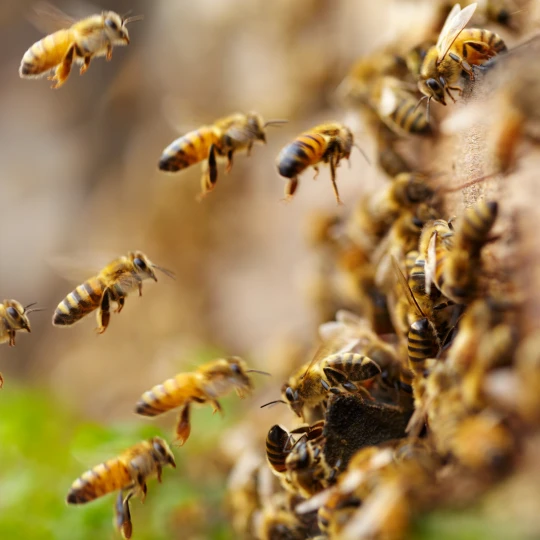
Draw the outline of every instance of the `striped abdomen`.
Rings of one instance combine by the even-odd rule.
[[[77,288],[67,295],[57,307],[53,316],[53,325],[61,326],[73,324],[99,307],[106,287],[105,283],[98,277],[93,277],[77,287]]]
[[[306,133],[301,135],[294,141],[282,149],[277,159],[277,163],[279,174],[286,178],[293,178],[302,172],[311,165],[316,165],[323,157],[328,147],[328,138],[318,133]]]
[[[289,433],[278,425],[274,425],[269,431],[266,440],[266,454],[268,462],[272,470],[278,473],[284,473],[286,470],[286,459],[290,452],[290,437]]]
[[[427,359],[432,358],[437,354],[437,342],[432,328],[427,318],[422,318],[411,324],[408,334],[408,352],[409,368],[415,373],[424,374],[425,362]]]
[[[134,482],[127,466],[118,458],[113,458],[87,471],[73,483],[71,488],[67,496],[67,502],[71,504],[81,504],[89,502],[106,494],[112,492],[128,487]]]
[[[427,119],[427,116],[425,108],[419,107],[416,100],[406,98],[402,97],[394,111],[390,114],[388,116],[393,122],[403,130],[409,133],[418,134],[428,133],[431,129]]]
[[[470,28],[462,30],[458,38],[459,46],[458,52],[463,59],[467,61],[470,65],[482,65],[490,58],[507,50],[505,43],[499,35],[486,29],[479,29]]]
[[[70,46],[73,42],[73,37],[71,31],[64,29],[56,32],[45,37],[31,46],[24,55],[19,70],[20,77],[35,77],[44,74],[54,68],[62,62]]]
[[[471,257],[475,257],[479,255],[480,250],[487,240],[489,233],[495,222],[498,212],[498,203],[493,201],[489,202],[482,200],[475,205],[465,210],[461,227],[456,235],[456,243],[460,247],[467,249]]]
[[[161,414],[185,404],[191,400],[201,402],[205,401],[200,394],[195,385],[194,375],[190,373],[181,373],[175,377],[167,380],[163,383],[155,386],[150,390],[144,393],[136,405],[135,412],[140,415],[152,417]]]
[[[381,373],[380,367],[373,360],[363,355],[351,352],[334,354],[328,357],[323,361],[323,370],[329,382],[334,385],[342,385],[348,381],[362,381],[371,379]]]
[[[199,129],[188,133],[172,142],[163,152],[158,165],[160,170],[174,172],[184,169],[192,165],[200,162],[208,158],[211,145],[218,144],[218,137],[215,128],[211,126],[204,126]]]

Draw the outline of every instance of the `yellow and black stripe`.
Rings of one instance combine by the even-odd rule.
[[[328,138],[318,133],[305,132],[291,143],[283,148],[277,158],[277,164],[279,173],[282,177],[289,178],[294,178],[310,166],[316,164],[323,159],[323,157],[328,148]]]
[[[268,462],[273,471],[280,473],[284,473],[286,470],[286,459],[290,452],[290,434],[278,425],[274,425],[269,431],[266,440],[266,454]]]
[[[487,201],[483,200],[465,210],[461,226],[456,234],[456,243],[458,247],[467,250],[471,257],[477,257],[482,247],[486,242],[490,231],[494,224],[498,214],[498,203],[494,201]]]
[[[189,387],[193,389],[192,374],[188,373],[182,373],[173,378],[167,380],[163,383],[155,386],[150,390],[144,393],[136,405],[135,412],[140,415],[153,417],[178,407],[186,403],[188,396]],[[204,402],[202,398],[197,397],[196,392],[189,396],[189,401]]]
[[[55,311],[53,317],[53,325],[59,326],[70,325],[76,322],[99,307],[106,287],[104,283],[97,277],[88,280],[67,295],[58,306]]]
[[[435,356],[438,348],[436,338],[432,328],[427,318],[421,318],[411,324],[408,334],[408,346],[407,344],[409,367],[413,373],[423,375],[425,370],[425,364],[426,360]]]
[[[215,128],[212,126],[204,126],[199,129],[188,133],[172,142],[163,152],[158,165],[159,169],[163,171],[174,172],[181,170],[200,162],[208,158],[211,145],[219,143]]]
[[[19,70],[20,77],[38,77],[51,70],[62,62],[72,42],[71,31],[64,29],[47,36],[35,43],[28,49],[24,55]]]

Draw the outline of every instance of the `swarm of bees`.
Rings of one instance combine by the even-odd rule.
[[[442,104],[474,91],[477,79],[499,82],[498,75],[505,65],[530,63],[528,44],[508,49],[500,35],[486,28],[466,28],[478,5],[441,5],[445,18],[406,48],[399,41],[357,61],[335,93],[340,101],[363,115],[378,144],[378,166],[391,177],[386,187],[359,200],[347,216],[328,215],[314,224],[313,243],[327,261],[321,284],[335,320],[321,319],[318,349],[281,386],[281,398],[264,405],[286,404],[298,426],[272,425],[242,480],[230,483],[233,520],[237,536],[265,540],[319,538],[392,540],[406,538],[411,519],[449,501],[450,487],[466,477],[477,495],[514,467],[524,429],[540,418],[537,336],[521,329],[524,301],[510,270],[496,256],[500,235],[495,234],[501,214],[501,200],[480,198],[457,217],[448,214],[444,188],[428,170],[415,170],[397,149],[400,138],[432,137],[438,131],[429,111],[431,99]],[[181,373],[144,392],[135,406],[136,415],[154,417],[178,408],[175,443],[182,447],[190,437],[192,404],[210,404],[215,412],[223,412],[219,399],[233,391],[242,399],[255,390],[250,373],[269,374],[252,368],[237,356],[216,359],[190,372]],[[94,56],[111,59],[113,47],[130,44],[126,25],[138,19],[108,11],[71,24],[34,44],[24,55],[19,72],[23,78],[49,74],[57,89],[66,82],[74,60],[84,74]],[[154,437],[87,471],[72,484],[66,503],[83,504],[115,491],[115,524],[125,539],[133,536],[130,499],[147,496],[147,479],[155,475],[160,483],[164,466],[176,467],[173,453],[164,439]],[[177,138],[163,152],[158,166],[161,171],[177,172],[202,161],[201,199],[216,187],[218,157],[227,160],[226,173],[231,170],[235,151],[250,153],[255,141],[266,142],[266,128],[286,121],[264,121],[258,112],[235,113]],[[96,310],[98,335],[108,329],[112,303],[119,314],[129,293],[137,289],[141,297],[143,280],[157,280],[156,269],[172,278],[175,274],[151,262],[143,252],[134,251],[116,259],[67,295],[53,312],[53,326],[69,326]],[[286,179],[285,199],[294,197],[302,171],[328,163],[335,200],[342,205],[336,181],[337,168],[356,146],[351,128],[333,120],[304,132],[282,149],[277,158],[278,174]],[[503,92],[511,137],[499,131],[494,146],[502,174],[516,166],[516,139],[538,115],[537,107],[524,97],[526,86],[539,83],[535,74],[520,77]],[[30,331],[29,313],[37,309],[6,299],[0,306],[0,342],[14,346],[17,330]],[[511,12],[504,2],[489,2],[484,10],[485,18],[510,28]],[[501,397],[500,377],[521,381],[523,398]]]

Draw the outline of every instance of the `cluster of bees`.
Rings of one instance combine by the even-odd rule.
[[[304,423],[290,430],[278,424],[270,427],[266,440],[266,464],[277,480],[263,498],[257,494],[257,478],[266,466],[254,466],[247,485],[235,486],[231,500],[243,500],[232,512],[249,512],[237,533],[264,539],[339,538],[401,538],[412,516],[448,498],[454,484],[465,475],[473,475],[486,484],[511,466],[519,444],[514,427],[516,416],[529,421],[538,407],[538,351],[519,331],[520,299],[509,294],[508,272],[494,278],[486,270],[486,252],[499,238],[492,233],[499,213],[499,202],[480,200],[455,219],[445,214],[444,193],[426,174],[412,170],[394,145],[400,136],[433,134],[428,105],[432,100],[443,105],[463,93],[464,78],[474,87],[475,78],[508,50],[502,38],[488,29],[466,28],[478,5],[447,7],[437,34],[402,54],[397,44],[358,61],[337,91],[341,99],[363,113],[377,140],[379,166],[391,176],[391,182],[379,192],[362,199],[347,219],[331,216],[319,221],[314,239],[329,263],[323,282],[324,298],[336,320],[320,325],[321,347],[283,384],[281,400]],[[65,84],[74,61],[84,74],[95,56],[111,60],[113,47],[130,43],[127,25],[141,17],[124,18],[110,11],[74,23],[38,41],[25,53],[19,71],[21,78],[49,75],[55,89]],[[153,417],[177,408],[179,412],[174,441],[181,446],[189,439],[191,404],[210,404],[215,412],[222,410],[218,399],[234,390],[241,398],[253,392],[252,371],[243,360],[235,356],[215,360],[190,373],[181,373],[144,393],[134,408],[138,415]],[[91,469],[73,483],[66,501],[80,505],[117,490],[116,525],[126,539],[133,535],[129,503],[133,496],[146,497],[148,477],[161,479],[163,466],[176,466],[173,453],[164,439],[154,437]],[[236,151],[250,152],[256,141],[266,142],[266,128],[285,120],[264,121],[258,113],[236,113],[178,138],[163,151],[158,169],[173,173],[202,162],[201,198],[214,189],[218,177],[217,159],[224,159],[230,172]],[[54,311],[53,325],[70,326],[95,311],[99,335],[108,328],[112,306],[119,314],[130,291],[142,294],[143,280],[157,281],[156,270],[174,278],[174,273],[151,262],[145,254],[135,250],[117,259],[69,293]],[[328,122],[305,132],[281,150],[276,162],[279,174],[286,179],[285,198],[290,199],[297,189],[301,172],[328,163],[335,199],[341,203],[336,181],[337,168],[355,146],[353,131],[339,122]],[[30,331],[29,314],[37,309],[7,299],[0,306],[0,341],[14,346],[17,331]],[[511,369],[526,388],[525,399],[501,408],[499,376]],[[485,11],[499,23],[510,26],[512,19],[506,8]]]

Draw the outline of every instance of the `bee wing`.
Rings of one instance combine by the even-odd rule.
[[[477,3],[473,3],[461,10],[460,5],[456,4],[452,9],[447,18],[439,36],[436,46],[438,53],[438,64],[442,61],[450,48],[463,29],[468,23],[477,7]]]
[[[411,306],[414,306],[417,312],[420,317],[425,317],[425,316],[408,284],[407,280],[404,275],[402,271],[396,258],[392,255],[392,264],[395,274],[408,301]]]
[[[295,507],[294,511],[299,514],[309,513],[313,511],[317,510],[325,504],[329,499],[334,491],[334,488],[328,488],[314,495],[307,500],[300,503]]]
[[[233,126],[226,130],[226,135],[236,141],[240,143],[244,143],[249,141],[252,137],[250,130],[245,127]]]
[[[33,5],[32,10],[27,14],[27,18],[36,29],[46,34],[50,34],[59,30],[71,27],[77,20],[73,17],[68,15],[55,6],[45,1],[39,1]]]
[[[431,284],[434,280],[436,269],[436,246],[437,232],[434,232],[429,242],[426,255],[426,259],[424,268],[425,274],[425,289],[427,294],[429,295],[431,291]]]
[[[81,282],[97,274],[112,261],[118,258],[118,254],[113,252],[109,253],[98,252],[100,253],[83,252],[81,253],[74,253],[67,255],[52,255],[46,258],[47,264],[54,270],[56,274],[68,281],[77,282]]]
[[[393,85],[385,83],[383,84],[380,97],[378,101],[377,108],[378,111],[381,116],[388,116],[392,114],[396,109],[399,103],[398,97],[396,94],[396,89]]]

